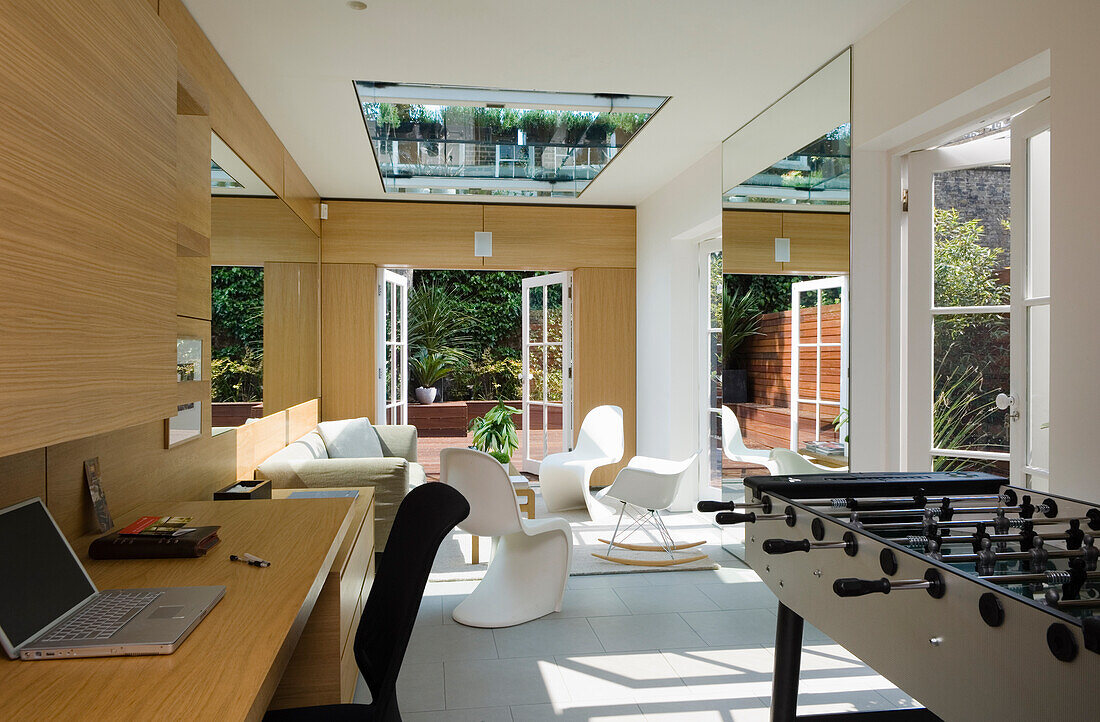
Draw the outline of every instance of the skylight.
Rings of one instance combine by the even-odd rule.
[[[757,174],[740,185],[726,192],[723,200],[726,204],[751,203],[828,206],[849,205],[850,187],[851,125],[845,123],[796,152]]]
[[[237,181],[227,172],[220,167],[217,163],[211,160],[211,188],[243,188],[244,186]]]
[[[354,84],[386,193],[409,193],[571,198],[579,196],[668,98],[664,97],[501,90],[447,86],[396,84],[359,81]]]

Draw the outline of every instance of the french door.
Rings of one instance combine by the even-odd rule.
[[[522,471],[538,474],[540,461],[549,454],[572,449],[572,339],[571,272],[562,272],[522,279],[522,375],[523,381],[522,402],[523,450]]]
[[[908,342],[906,460],[909,469],[977,469],[1007,474],[1014,484],[1045,486],[1047,473],[1049,360],[1049,114],[1044,103],[1011,119],[1011,129],[975,140],[909,155],[908,267],[907,310]]]
[[[790,442],[792,450],[798,450],[804,441],[819,440],[822,427],[835,426],[841,441],[848,437],[845,411],[848,407],[848,280],[845,275],[793,283],[791,287],[791,380]],[[808,435],[801,426],[801,411],[809,409],[813,428]]]
[[[404,276],[386,269],[379,269],[376,296],[376,414],[375,423],[386,424],[408,424],[408,346],[407,327],[408,305],[408,279]]]

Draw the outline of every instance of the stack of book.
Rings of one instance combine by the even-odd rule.
[[[94,559],[166,558],[200,557],[219,542],[218,534],[219,526],[191,526],[192,517],[147,516],[140,518],[123,529],[94,540],[89,548],[89,556]]]
[[[816,453],[829,456],[845,456],[845,444],[840,442],[826,441],[809,441],[804,445],[807,449]]]

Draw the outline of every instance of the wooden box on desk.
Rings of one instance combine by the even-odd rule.
[[[353,649],[355,631],[374,578],[374,490],[370,487],[326,489],[327,491],[359,491],[353,506],[351,525],[339,550],[295,651],[269,707],[273,709],[324,704],[347,703],[352,701],[358,674]],[[292,499],[295,492],[316,492],[322,489],[276,489],[271,492],[275,499]],[[309,503],[311,499],[303,498],[300,503]]]

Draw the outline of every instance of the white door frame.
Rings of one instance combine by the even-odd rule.
[[[836,406],[838,417],[842,410],[848,408],[849,368],[849,352],[848,343],[849,333],[848,280],[846,275],[792,283],[791,289],[791,384],[790,449],[797,451],[799,447],[799,406],[804,403],[815,404],[815,441],[820,437],[821,406]],[[821,290],[840,288],[841,336],[839,343],[821,341]],[[838,401],[824,400],[821,393],[821,349],[840,348],[840,388]],[[812,342],[802,343],[800,334],[801,312],[801,293],[818,291],[816,309],[816,337]],[[799,384],[801,351],[804,347],[814,349],[816,365],[815,397],[811,398],[802,398]],[[848,423],[844,423],[838,430],[839,438],[844,439],[847,435]]]
[[[1050,165],[1033,167],[1030,161],[1030,141],[1051,128],[1049,100],[1044,101],[1014,117],[1011,126],[1011,251],[1012,263],[1010,273],[1012,291],[1010,320],[1011,364],[1010,380],[1012,407],[1018,416],[1010,416],[1010,484],[1047,489],[1050,469],[1031,464],[1029,454],[1032,406],[1030,382],[1032,341],[1028,319],[1031,309],[1051,306],[1052,290],[1049,282],[1050,216]],[[1030,189],[1032,179],[1045,187],[1045,214],[1036,214],[1035,221],[1045,225],[1046,243],[1046,263],[1033,269],[1030,248],[1032,226]],[[1032,294],[1032,282],[1037,274],[1044,277],[1046,293]],[[1047,379],[1049,379],[1049,339],[1046,348],[1036,350],[1046,358]],[[1049,405],[1049,383],[1045,398]],[[1049,422],[1049,414],[1045,420],[1039,424]]]
[[[698,244],[699,298],[698,323],[699,337],[696,367],[698,376],[699,422],[698,448],[704,449],[707,454],[719,454],[718,464],[721,469],[723,453],[720,444],[716,449],[710,437],[711,430],[714,426],[714,418],[717,414],[720,431],[721,398],[717,407],[712,406],[712,384],[711,379],[712,365],[711,334],[716,331],[721,334],[721,317],[717,329],[711,325],[710,266],[710,254],[722,251],[722,239],[718,237],[702,241]],[[717,500],[721,498],[721,488],[712,487],[709,482],[709,464],[714,460],[704,459],[698,484],[699,500]]]
[[[908,157],[909,193],[907,275],[907,318],[908,322],[906,384],[908,418],[907,429],[908,439],[904,462],[908,471],[930,470],[933,456],[947,455],[957,458],[994,461],[1009,461],[1009,454],[1001,452],[950,450],[950,454],[940,454],[933,446],[932,430],[933,396],[933,369],[932,326],[934,316],[964,313],[1010,313],[1011,306],[938,308],[934,306],[933,283],[933,177],[935,173],[1008,162],[1011,158],[1010,140],[1003,134],[943,148],[912,153]]]
[[[408,309],[408,278],[387,269],[379,268],[377,277],[375,334],[376,345],[376,424],[396,423],[408,424],[408,333],[407,329]],[[392,325],[387,338],[387,317],[397,317],[399,322]],[[387,389],[387,366],[395,369],[388,377],[389,384]],[[396,292],[391,294],[386,291],[391,286]],[[391,421],[390,410],[394,412]]]
[[[522,414],[525,444],[522,471],[535,474],[539,472],[540,460],[549,454],[572,449],[573,382],[572,321],[572,272],[559,272],[522,279]],[[543,296],[543,310],[547,308],[548,286],[562,285],[562,341],[548,341],[548,324],[544,315],[541,338],[537,340],[530,339],[530,295],[532,289],[541,288]],[[562,363],[562,402],[547,402],[549,383],[548,375],[545,371],[548,351],[551,346],[560,346]],[[542,355],[541,363],[543,368],[541,398],[532,401],[530,391],[532,347]],[[561,448],[553,448],[549,442],[549,407],[560,406],[562,414],[562,437]],[[542,435],[532,435],[531,412],[532,404],[539,405],[542,412]],[[530,456],[536,442],[541,449],[541,454],[537,460]]]

